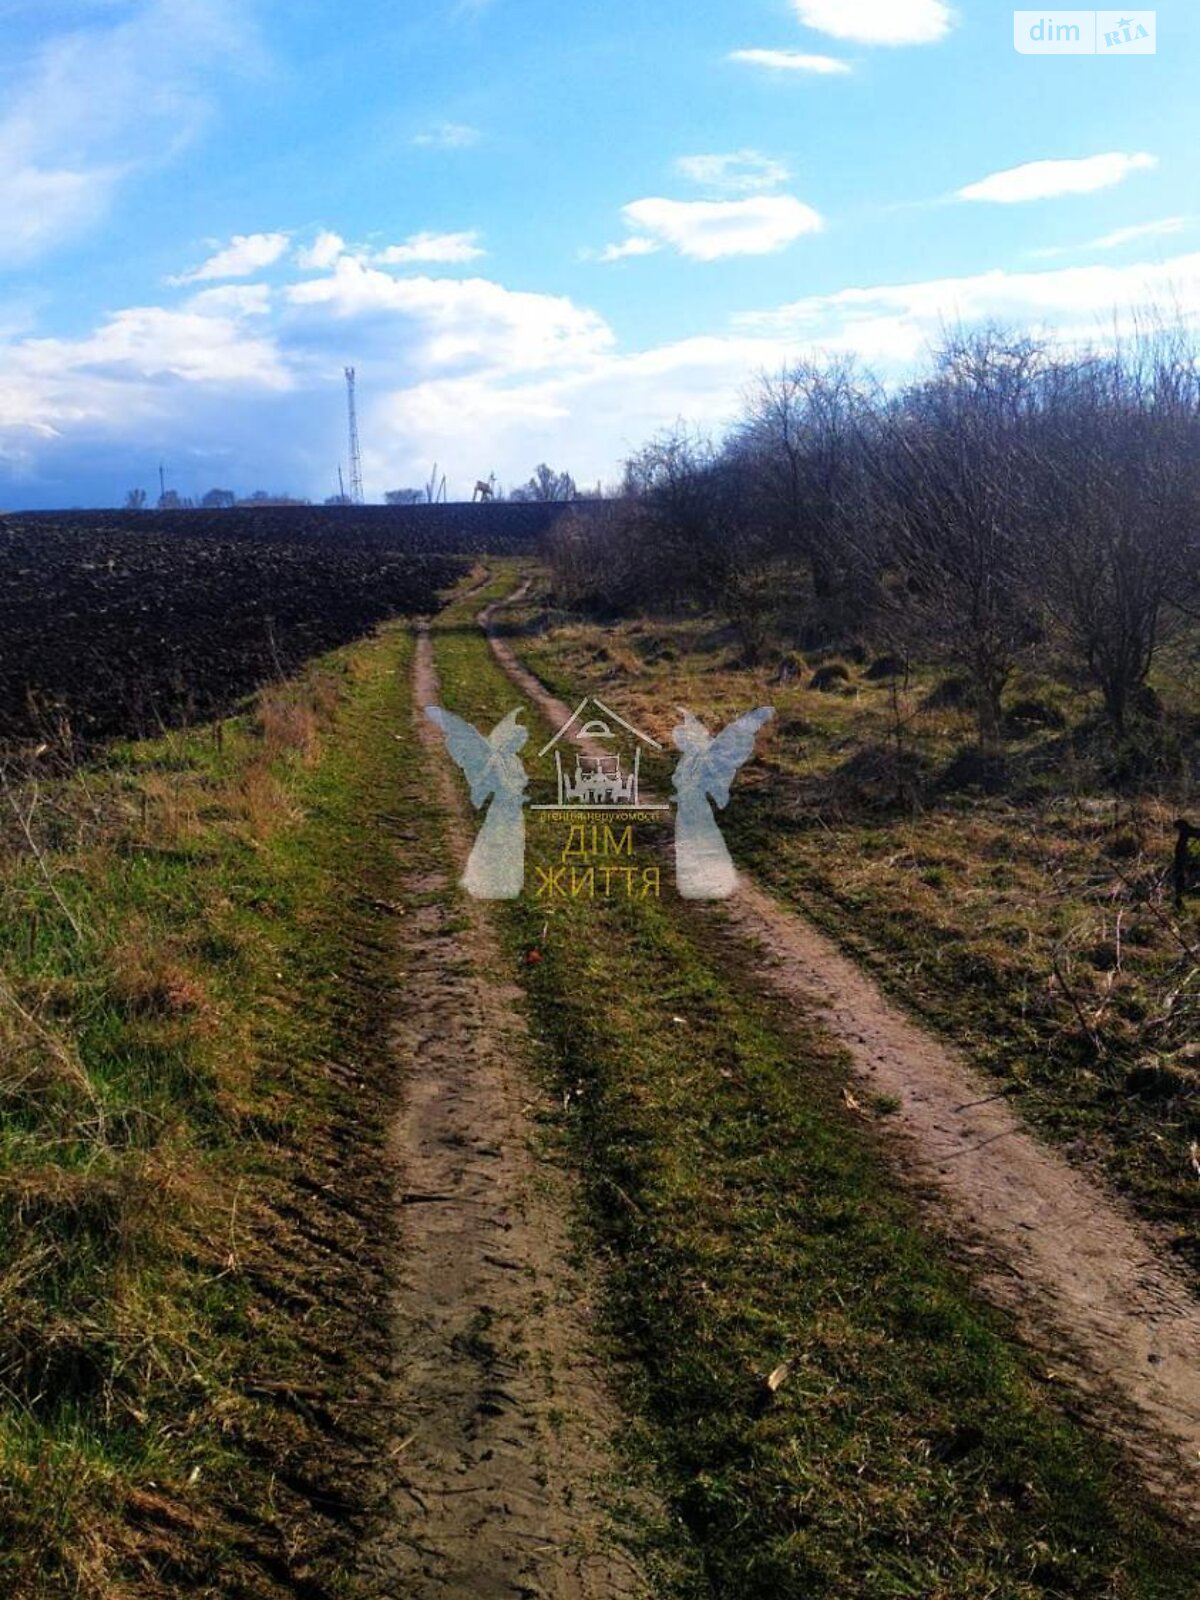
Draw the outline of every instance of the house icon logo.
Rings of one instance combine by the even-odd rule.
[[[535,806],[534,810],[560,810],[573,809],[617,813],[631,811],[670,811],[669,804],[642,801],[641,792],[641,759],[646,749],[661,753],[664,747],[593,696],[583,700],[553,738],[537,753],[540,760],[554,753],[558,798],[556,804]]]

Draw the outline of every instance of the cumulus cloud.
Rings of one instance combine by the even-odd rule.
[[[296,253],[297,263],[305,270],[324,270],[332,267],[345,248],[345,241],[338,233],[328,230],[321,230],[310,246],[300,248]]]
[[[58,420],[68,420],[80,407],[87,408],[87,397],[94,382],[120,383],[131,391],[165,384],[216,386],[226,390],[243,386],[277,391],[289,388],[293,380],[272,336],[250,337],[239,317],[199,308],[137,307],[119,311],[83,339],[25,339],[7,350],[10,369],[22,374],[38,390],[74,396]]]
[[[785,164],[752,149],[744,149],[733,153],[687,156],[676,160],[676,169],[681,175],[700,186],[727,193],[744,194],[767,192],[778,188],[788,181],[790,174]]]
[[[811,54],[789,50],[757,48],[748,48],[730,52],[730,61],[762,67],[773,71],[803,73],[818,75],[838,75],[852,72],[850,64],[838,58],[820,54]]]
[[[197,136],[209,115],[224,72],[252,70],[261,57],[253,29],[236,0],[150,0],[133,10],[121,9],[104,21],[73,30],[49,31],[37,50],[24,58],[15,49],[7,60],[12,80],[0,122],[0,264],[26,264],[77,238],[104,221],[122,184],[138,173],[170,161]]]
[[[821,231],[825,223],[818,212],[788,194],[727,201],[682,201],[660,198],[645,198],[624,206],[622,216],[639,239],[669,245],[689,259],[708,262],[732,256],[761,255],[780,251],[804,235]],[[643,243],[635,250],[624,253],[649,253]],[[604,259],[620,259],[609,250]]]
[[[402,244],[388,247],[376,253],[372,259],[382,265],[398,265],[420,263],[466,263],[482,258],[486,253],[478,243],[479,235],[477,230],[448,233],[421,232],[411,236]]]
[[[187,301],[187,309],[207,313],[228,313],[235,316],[262,316],[268,314],[271,308],[272,292],[270,286],[263,284],[229,284],[200,291]]]
[[[395,276],[358,258],[343,256],[332,274],[291,286],[284,294],[291,307],[322,319],[357,320],[370,329],[376,350],[385,349],[389,325],[392,339],[403,342],[408,360],[427,369],[453,370],[468,363],[480,371],[518,373],[558,366],[570,368],[611,348],[614,336],[604,319],[565,297],[510,290],[490,280]]]
[[[198,267],[168,280],[176,285],[215,280],[246,277],[279,261],[289,248],[289,234],[280,232],[234,236],[228,245],[224,246]]]
[[[966,201],[1011,204],[1096,192],[1119,184],[1136,171],[1157,167],[1157,158],[1151,154],[1111,152],[1091,157],[1078,159],[1036,161],[995,173],[958,191],[958,198]]]
[[[954,12],[943,0],[793,0],[801,24],[834,37],[870,45],[893,46],[935,43],[947,35],[954,24]]]
[[[482,137],[481,131],[471,125],[453,122],[444,122],[420,132],[413,139],[413,144],[418,147],[448,150],[454,150],[468,148],[479,143]]]

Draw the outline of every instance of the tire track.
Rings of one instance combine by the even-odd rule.
[[[497,980],[505,961],[482,907],[473,904],[446,901],[447,874],[423,862],[408,873],[402,935],[407,960],[404,1010],[393,1035],[405,1077],[405,1106],[392,1135],[402,1276],[395,1307],[394,1404],[408,1431],[393,1447],[387,1511],[367,1553],[367,1569],[383,1593],[409,1600],[534,1600],[648,1600],[651,1591],[614,1535],[609,1516],[614,1468],[611,1444],[622,1423],[589,1345],[589,1287],[568,1263],[570,1198],[562,1173],[531,1150],[533,1099],[519,1064],[527,1048],[516,985]],[[439,736],[422,714],[439,696],[429,632],[420,628],[415,661],[414,708],[439,810],[446,816],[456,858],[466,858],[471,825]]]
[[[800,914],[785,908],[743,874],[738,895],[721,905],[691,904],[688,911],[755,954],[761,988],[790,1009],[808,1010],[846,1048],[865,1089],[896,1098],[895,1163],[922,1194],[933,1194],[977,1265],[983,1291],[1015,1317],[1019,1330],[1051,1368],[1087,1396],[1092,1419],[1124,1444],[1155,1491],[1190,1515],[1200,1509],[1200,1309],[1182,1276],[1156,1253],[1145,1231],[1128,1210],[1029,1131],[991,1082],[889,1000],[877,984]],[[495,626],[495,612],[527,595],[528,582],[505,600],[484,608],[478,619],[500,668],[552,724],[561,725],[571,713],[520,661]]]

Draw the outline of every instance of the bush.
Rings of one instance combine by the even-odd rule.
[[[850,671],[842,661],[833,661],[818,668],[809,681],[808,689],[826,693],[833,692],[849,682]]]
[[[885,654],[874,659],[867,668],[864,675],[868,681],[876,682],[901,676],[906,671],[906,662],[900,657],[893,654]]]
[[[1007,709],[1005,716],[1005,731],[1019,737],[1033,728],[1064,730],[1068,720],[1059,708],[1038,699],[1030,697],[1019,700]]]

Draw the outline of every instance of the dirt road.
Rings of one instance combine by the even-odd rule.
[[[527,1051],[516,986],[503,977],[505,962],[483,908],[461,896],[446,900],[447,874],[425,863],[414,866],[405,889],[416,907],[402,923],[409,975],[394,1040],[406,1081],[405,1104],[394,1131],[392,1152],[398,1174],[397,1216],[404,1273],[396,1307],[395,1404],[410,1430],[394,1443],[390,1502],[367,1560],[380,1591],[410,1600],[504,1600],[516,1596],[569,1600],[619,1600],[651,1593],[611,1527],[612,1441],[621,1423],[590,1348],[590,1286],[569,1261],[570,1195],[562,1171],[531,1148],[539,1095],[524,1075]],[[429,635],[422,631],[416,652],[414,698],[434,791],[430,798],[448,817],[456,861],[465,860],[474,824],[467,818],[440,735],[421,714],[439,699]]]
[[[898,1167],[924,1191],[937,1194],[941,1208],[978,1262],[984,1292],[1015,1315],[1022,1332],[1052,1369],[1093,1399],[1094,1416],[1134,1453],[1152,1487],[1188,1512],[1200,1508],[1200,1309],[1186,1286],[1123,1207],[1025,1128],[1006,1101],[953,1050],[916,1024],[828,939],[796,912],[786,909],[744,876],[739,894],[720,906],[695,906],[695,915],[711,919],[761,956],[761,987],[787,1005],[809,1009],[846,1048],[867,1090],[899,1101],[893,1150]],[[479,615],[499,666],[553,724],[562,724],[571,713],[525,668],[495,626],[495,604]]]

